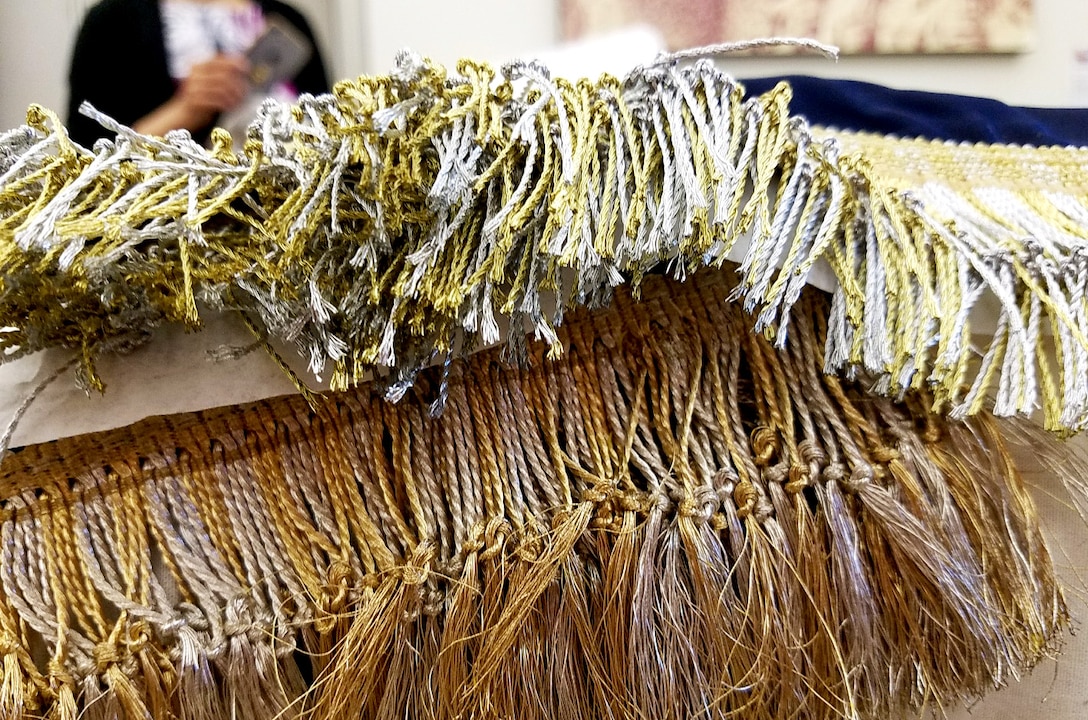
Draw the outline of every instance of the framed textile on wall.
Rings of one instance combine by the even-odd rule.
[[[671,49],[766,37],[809,37],[838,46],[844,54],[985,53],[1007,53],[1028,50],[1032,40],[1032,0],[763,0],[754,3],[747,0],[561,0],[563,33],[568,40],[637,23],[653,24],[663,33]],[[794,52],[787,47],[777,52]]]

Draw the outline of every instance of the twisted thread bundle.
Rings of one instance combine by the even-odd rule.
[[[199,304],[242,309],[259,321],[260,331],[296,344],[317,374],[330,374],[335,389],[389,373],[392,396],[402,394],[420,367],[498,340],[505,322],[516,345],[525,328],[560,352],[555,331],[567,307],[605,305],[614,289],[664,264],[678,278],[737,254],[742,281],[730,292],[781,345],[790,310],[816,264],[828,265],[838,284],[829,320],[827,370],[874,377],[877,389],[896,395],[909,388],[929,388],[937,408],[963,417],[991,404],[997,415],[1028,413],[1041,403],[1051,429],[1079,430],[1088,414],[1088,339],[1085,335],[1086,151],[1077,149],[955,148],[940,144],[816,134],[788,112],[789,88],[746,99],[741,87],[705,60],[686,67],[671,61],[638,69],[625,79],[564,81],[533,64],[513,64],[498,75],[485,65],[463,61],[455,74],[405,53],[391,75],[341,83],[333,95],[302,99],[297,106],[267,105],[237,155],[223,135],[208,152],[181,134],[157,141],[118,127],[119,139],[89,152],[70,143],[56,120],[33,110],[30,124],[0,140],[0,315],[11,328],[0,340],[8,358],[58,344],[81,352],[84,381],[95,387],[94,356],[136,343],[159,322],[199,323]],[[990,300],[998,328],[988,348],[971,346],[972,312]]]

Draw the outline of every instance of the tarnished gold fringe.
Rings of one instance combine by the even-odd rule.
[[[814,268],[829,266],[839,287],[828,317],[826,368],[848,377],[862,371],[891,396],[927,387],[935,408],[961,417],[989,408],[997,415],[1027,414],[1041,404],[1050,429],[1078,430],[1088,423],[1088,149],[980,147],[814,132],[790,113],[787,85],[755,98],[707,61],[682,66],[675,58],[636,69],[627,78],[568,81],[533,63],[514,63],[500,72],[470,60],[458,64],[456,75],[406,52],[390,75],[341,82],[332,95],[265,107],[237,154],[222,132],[208,151],[181,134],[155,140],[119,127],[119,140],[89,151],[71,143],[56,118],[34,107],[27,126],[0,136],[0,346],[6,359],[56,345],[79,353],[83,383],[100,388],[94,358],[138,342],[163,321],[199,325],[199,313],[230,307],[248,311],[267,333],[296,346],[339,389],[388,373],[393,397],[403,393],[419,370],[437,359],[499,341],[501,327],[530,329],[559,353],[556,330],[567,307],[606,304],[617,284],[632,283],[663,262],[678,277],[739,254],[741,281],[729,292],[755,314],[752,325],[784,344],[790,310]],[[980,315],[995,318],[993,340],[976,352],[970,335]]]
[[[931,397],[911,391],[902,403],[871,396],[820,371],[829,299],[806,291],[791,318],[789,347],[781,352],[747,330],[749,319],[725,298],[736,280],[716,270],[680,282],[648,277],[639,302],[620,292],[610,310],[572,313],[559,335],[568,353],[548,360],[546,344],[530,343],[525,364],[510,363],[493,349],[451,364],[445,413],[429,417],[442,369],[425,370],[400,404],[388,404],[373,385],[307,402],[298,397],[146,421],[131,428],[25,448],[0,465],[0,652],[4,716],[163,718],[551,718],[864,718],[973,697],[1018,676],[1054,648],[1067,617],[1030,500],[995,424],[986,413],[955,425],[930,411]]]

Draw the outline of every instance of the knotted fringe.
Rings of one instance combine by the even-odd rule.
[[[754,314],[754,326],[785,344],[789,315],[814,267],[829,266],[839,287],[828,315],[826,367],[851,377],[861,373],[890,396],[925,387],[935,408],[965,416],[990,407],[996,415],[1028,413],[1041,403],[1051,429],[1081,429],[1088,421],[1088,310],[1085,306],[1088,151],[1075,149],[975,148],[815,133],[788,112],[789,87],[746,99],[743,88],[706,61],[683,67],[676,58],[637,69],[624,79],[565,81],[536,64],[514,63],[500,73],[465,60],[455,74],[405,53],[391,75],[340,83],[333,95],[303,98],[296,107],[267,104],[237,155],[222,133],[208,152],[181,132],[162,140],[140,136],[99,115],[120,136],[89,151],[72,144],[54,117],[32,108],[27,126],[0,137],[0,346],[6,359],[60,344],[82,356],[82,381],[98,388],[93,358],[137,342],[162,321],[198,324],[200,303],[249,311],[267,333],[297,345],[317,374],[329,373],[336,389],[388,374],[393,398],[404,392],[419,369],[443,357],[497,342],[507,322],[517,343],[525,327],[560,352],[556,329],[566,308],[606,304],[617,284],[633,283],[664,262],[677,278],[731,258],[740,262],[741,282],[728,292]],[[997,321],[992,343],[976,352],[970,341],[975,321],[988,307]]]
[[[316,718],[862,718],[974,697],[1019,675],[1052,649],[1067,617],[1033,507],[995,423],[985,412],[957,424],[929,411],[931,396],[910,391],[901,402],[873,396],[820,372],[830,299],[817,291],[802,292],[789,321],[790,342],[782,352],[747,330],[751,319],[726,299],[737,278],[706,270],[681,283],[648,276],[638,303],[622,290],[608,310],[572,312],[557,337],[567,352],[549,359],[547,343],[531,342],[520,365],[491,350],[423,372],[398,405],[383,400],[381,383],[307,402],[298,397],[146,421],[126,429],[25,448],[0,465],[0,651],[3,718]],[[444,376],[448,398],[439,418],[428,412]]]

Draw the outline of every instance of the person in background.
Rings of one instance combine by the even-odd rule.
[[[293,78],[267,88],[265,95],[292,102],[301,93],[321,94],[330,88],[315,36],[302,14],[281,0],[103,0],[89,10],[77,35],[69,76],[68,130],[73,140],[88,147],[110,132],[77,111],[85,100],[100,111],[144,134],[161,135],[173,129],[187,129],[201,142],[224,117],[243,108],[253,91],[246,53],[264,32],[271,18],[295,28],[310,44],[309,58]],[[245,126],[234,117],[232,131]]]

